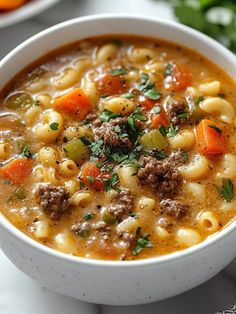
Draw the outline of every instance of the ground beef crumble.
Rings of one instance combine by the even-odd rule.
[[[182,218],[186,216],[188,211],[188,205],[182,203],[182,202],[167,198],[169,199],[163,199],[160,203],[163,209],[163,213],[173,217],[176,219],[178,219]]]
[[[36,190],[37,198],[38,196],[39,205],[43,210],[45,213],[49,215],[51,219],[57,220],[60,219],[63,214],[70,211],[72,208],[72,203],[69,197],[69,193],[66,191],[64,187],[51,185],[39,185],[39,186]]]
[[[99,138],[97,139],[102,139],[105,145],[109,145],[116,148],[120,148],[131,149],[132,145],[132,143],[129,138],[128,135],[126,136],[120,136],[120,134],[127,134],[127,119],[125,118],[119,118],[112,119],[107,123],[103,123],[101,127],[95,128],[94,131],[95,137]],[[117,133],[117,129],[121,131]]]
[[[157,192],[160,198],[173,196],[177,191],[177,189],[181,183],[182,179],[180,174],[178,170],[172,167],[171,163],[167,158],[161,161],[160,161],[153,157],[150,156],[146,157],[142,157],[141,160],[142,168],[138,172],[138,176],[142,184],[148,186]]]

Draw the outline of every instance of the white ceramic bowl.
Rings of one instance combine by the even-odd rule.
[[[134,261],[111,261],[91,260],[67,255],[46,247],[26,236],[11,224],[4,216],[0,214],[0,243],[4,252],[16,266],[31,277],[37,280],[43,285],[59,293],[87,301],[105,304],[122,305],[146,303],[161,300],[183,292],[200,284],[213,276],[227,265],[236,255],[236,220],[223,230],[199,244],[183,251],[160,257]],[[65,22],[40,33],[24,42],[1,61],[0,66],[0,89],[23,68],[46,53],[65,44],[91,36],[107,34],[121,34],[144,35],[164,39],[189,47],[207,57],[227,71],[230,75],[236,79],[236,58],[229,51],[213,40],[191,29],[176,23],[147,17],[141,17],[126,15],[100,15],[80,18]]]

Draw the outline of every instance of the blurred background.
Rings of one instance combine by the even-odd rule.
[[[0,0],[0,59],[27,38],[49,27],[62,21],[80,16],[102,13],[125,13],[140,14],[174,20],[190,26],[203,32],[221,42],[231,50],[236,53],[236,0],[171,0],[167,1],[151,0],[23,0]],[[236,298],[236,281],[231,275],[230,268],[201,286],[181,295],[162,302],[139,306],[124,307],[96,306],[55,294],[43,288],[20,272],[0,251],[0,314],[97,314],[151,314],[155,313],[166,314],[208,314],[216,312],[235,302]],[[233,309],[227,313],[236,313]]]

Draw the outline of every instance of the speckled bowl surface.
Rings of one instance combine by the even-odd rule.
[[[28,237],[12,225],[4,216],[0,214],[0,244],[4,252],[16,266],[31,277],[37,280],[43,285],[59,293],[87,301],[97,303],[118,305],[141,304],[161,300],[179,294],[200,284],[213,276],[227,265],[236,255],[236,220],[220,232],[210,237],[206,241],[183,251],[160,257],[134,261],[112,261],[92,260],[72,256],[61,253],[44,246]],[[124,34],[143,35],[168,40],[190,48],[197,51],[225,69],[236,80],[236,57],[218,43],[204,35],[191,29],[176,23],[148,17],[127,15],[98,15],[71,20],[55,26],[34,36],[23,43],[3,59],[0,63],[0,89],[16,74],[26,66],[48,52],[71,42],[92,36],[110,34]]]

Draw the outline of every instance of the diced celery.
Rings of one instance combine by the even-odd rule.
[[[116,222],[116,218],[107,211],[107,208],[104,208],[101,213],[101,217],[103,221],[109,225],[114,224]]]
[[[140,142],[142,146],[146,149],[150,150],[155,148],[158,150],[162,150],[168,146],[168,143],[159,130],[153,130],[148,133],[145,134],[140,138]]]
[[[80,139],[74,139],[63,145],[63,149],[65,152],[67,156],[67,157],[76,162],[81,163],[88,157],[89,153],[88,149],[83,143]]]
[[[12,109],[15,109],[26,106],[27,105],[31,105],[33,104],[33,100],[30,94],[22,92],[20,92],[10,96],[7,100],[7,106]]]

